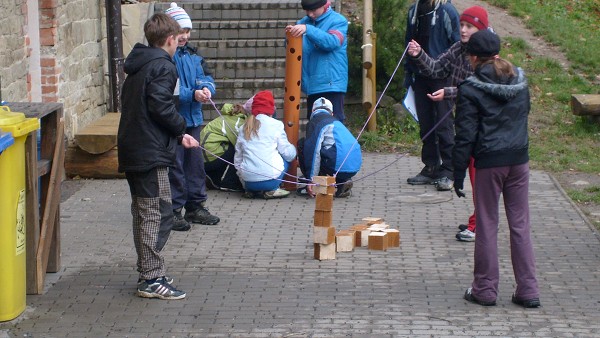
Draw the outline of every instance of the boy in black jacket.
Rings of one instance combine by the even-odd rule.
[[[144,32],[149,46],[137,43],[125,61],[124,71],[128,75],[122,89],[122,111],[118,134],[118,147],[119,171],[125,173],[132,197],[133,234],[137,257],[137,268],[139,275],[137,295],[144,298],[178,299],[185,298],[186,293],[172,286],[173,279],[165,275],[164,259],[161,252],[169,236],[173,223],[173,218],[167,168],[175,164],[175,149],[178,142],[187,147],[199,147],[198,141],[185,133],[186,121],[178,114],[173,99],[173,94],[177,79],[176,67],[172,59],[176,49],[178,34],[180,29],[178,23],[167,15],[160,13],[152,16],[144,25]]]

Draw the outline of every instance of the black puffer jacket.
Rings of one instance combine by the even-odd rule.
[[[177,79],[177,73],[175,64],[167,52],[160,48],[150,47],[137,43],[125,61],[124,71],[128,74],[123,86],[121,99],[122,103],[121,117],[118,134],[118,155],[120,172],[143,172],[159,166],[173,166],[175,162],[175,151],[177,144],[177,137],[185,133],[186,125],[184,118],[177,112],[173,99],[173,94]]]
[[[528,162],[528,116],[530,109],[530,99],[527,81],[522,69],[515,67],[516,76],[509,78],[499,78],[492,64],[484,64],[476,69],[473,75],[460,84],[456,109],[455,126],[456,130],[455,143],[453,151],[454,179],[464,179],[471,155],[475,160],[475,168],[489,168],[522,164]]]

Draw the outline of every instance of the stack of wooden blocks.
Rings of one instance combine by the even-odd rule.
[[[313,229],[314,237],[314,258],[321,260],[330,260],[336,258],[336,238],[335,229],[332,225],[333,196],[335,192],[335,178],[328,176],[315,176],[312,181],[316,184],[314,191],[316,195],[316,203],[314,217],[314,225]]]
[[[390,228],[390,226],[384,222],[384,218],[372,217],[363,218],[363,223],[357,224],[346,230],[340,230],[337,234],[335,228],[332,224],[333,197],[335,190],[335,178],[327,176],[315,176],[312,181],[316,184],[314,191],[316,195],[316,200],[313,231],[314,235],[314,258],[320,260],[329,260],[336,259],[336,252],[348,252],[353,251],[355,247],[366,247],[370,250],[381,250],[385,251],[389,248],[400,246],[400,235],[399,230]]]

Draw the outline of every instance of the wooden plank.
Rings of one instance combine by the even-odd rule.
[[[39,217],[39,190],[38,179],[39,175],[38,171],[37,154],[37,131],[29,134],[25,142],[26,152],[26,211],[26,294],[38,294],[37,284],[39,284],[37,270],[35,269],[36,259],[36,251],[39,241],[39,228],[40,224]]]
[[[108,113],[84,128],[75,135],[75,142],[81,149],[91,154],[102,154],[114,148],[117,144],[117,136],[120,117],[121,113]]]
[[[52,162],[52,169],[50,175],[50,183],[48,189],[48,193],[44,202],[45,207],[40,230],[40,236],[36,255],[37,285],[37,289],[41,294],[43,290],[43,283],[48,263],[48,258],[50,253],[54,229],[56,221],[56,216],[60,202],[60,184],[63,174],[63,166],[65,153],[60,149],[63,149],[64,137],[64,121],[61,119],[58,126],[54,156]]]
[[[573,115],[582,116],[600,116],[600,94],[573,94],[571,100],[571,107]]]

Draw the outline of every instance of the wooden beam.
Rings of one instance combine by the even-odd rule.
[[[48,259],[51,247],[54,229],[56,221],[56,216],[60,202],[60,186],[63,174],[63,166],[65,153],[62,151],[64,142],[64,120],[60,119],[58,127],[54,155],[53,157],[49,183],[48,193],[44,202],[44,212],[41,225],[39,241],[36,255],[37,287],[38,293],[42,293],[43,289],[43,284],[44,278],[48,264]]]
[[[600,116],[600,94],[573,94],[571,98],[571,107],[573,115],[582,116]]]
[[[124,173],[118,173],[118,149],[114,148],[102,154],[90,154],[77,147],[69,147],[66,152],[65,167],[67,177],[73,177],[78,176],[84,178],[123,178],[125,177]]]
[[[91,154],[102,154],[114,148],[117,144],[117,135],[121,113],[108,113],[84,128],[75,135],[75,143],[83,150]]]

